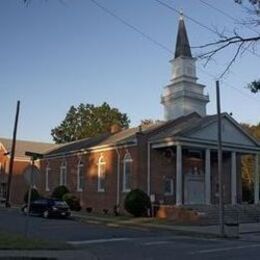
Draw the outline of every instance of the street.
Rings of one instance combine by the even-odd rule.
[[[75,247],[75,250],[61,251],[44,251],[41,255],[55,256],[59,259],[178,259],[249,259],[259,259],[260,251],[260,233],[244,235],[241,239],[234,240],[211,238],[180,236],[171,231],[165,231],[157,229],[114,227],[93,223],[82,223],[72,219],[68,220],[58,219],[44,219],[40,217],[30,216],[29,235],[32,238],[39,238],[56,241],[64,241],[68,242]],[[19,211],[11,209],[10,210],[0,209],[0,230],[8,232],[24,234],[25,230],[26,216],[22,215]],[[8,252],[0,251],[0,258]],[[17,254],[13,250],[12,255]],[[29,252],[32,255],[37,252]]]

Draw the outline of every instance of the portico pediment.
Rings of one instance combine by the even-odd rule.
[[[234,120],[229,116],[225,114],[226,115],[222,115],[222,139],[223,143],[238,145],[258,147],[259,145],[255,139],[251,136]],[[196,129],[191,130],[190,132],[185,134],[185,136],[194,139],[198,139],[206,141],[217,142],[218,140],[218,129],[217,120],[216,120],[207,125],[207,124],[203,127]]]

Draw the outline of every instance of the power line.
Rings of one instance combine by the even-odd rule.
[[[243,96],[249,99],[255,101],[260,107],[260,103],[259,100],[256,99],[249,94],[245,92],[244,92],[240,89],[230,84],[226,81],[225,80],[221,80],[227,87],[231,88],[239,93]],[[198,66],[198,70],[202,73],[206,75],[210,78],[216,81],[217,79],[217,77],[210,73],[206,71],[199,67]]]
[[[218,35],[218,33],[208,26],[191,17],[187,15],[183,14],[183,16],[190,20],[194,23],[207,30],[217,35]],[[160,0],[153,0],[155,1],[161,5],[176,13],[180,14],[182,13],[175,8],[171,6]],[[255,52],[250,50],[250,49],[242,47],[244,48],[241,48],[245,51],[246,51],[259,58],[260,58],[260,55],[256,53]]]
[[[182,15],[187,18],[187,19],[192,21],[194,23],[202,27],[207,30],[211,31],[212,33],[216,34],[216,33],[213,29],[202,23],[187,15],[182,13],[182,12],[178,10],[172,6],[169,5],[162,1],[158,0],[153,0],[159,3],[161,5],[166,7],[167,8],[180,15]]]
[[[88,0],[90,1],[103,11],[111,16],[122,23],[123,24],[129,28],[133,30],[143,37],[145,38],[154,44],[167,51],[171,53],[172,51],[167,47],[156,40],[154,39],[150,36],[135,26],[131,24],[127,21],[118,15],[113,12],[109,9],[102,5],[98,2],[95,0]]]
[[[219,13],[220,13],[231,20],[236,22],[239,23],[241,22],[236,18],[225,12],[219,8],[218,8],[213,5],[209,3],[204,0],[197,0],[199,1],[205,6],[208,8],[212,9],[218,12]],[[253,32],[258,34],[260,36],[258,31],[255,30],[245,24],[241,24]],[[230,70],[231,73],[235,75],[237,75],[237,73],[232,70]],[[245,85],[246,84],[248,83],[244,81]],[[248,51],[250,51],[249,49]]]
[[[203,0],[199,0],[203,5],[216,11],[220,13],[231,20],[232,20],[237,23],[240,23],[241,24],[241,21],[233,16],[232,16],[219,8],[218,8],[211,4]],[[244,26],[248,29],[252,31],[253,32],[254,32],[258,35],[259,35],[259,31],[255,30],[247,25],[246,24],[242,24]]]
[[[167,47],[163,44],[159,42],[144,32],[137,27],[128,22],[127,20],[116,14],[112,11],[95,0],[88,0],[91,1],[96,6],[104,12],[108,14],[121,23],[129,28],[133,30],[143,37],[170,54],[173,55],[174,53],[171,49]],[[251,99],[255,101],[260,106],[259,101],[258,101],[249,95],[243,92],[237,88],[226,83],[226,85],[227,85],[246,97]],[[198,67],[198,70],[207,75],[212,79],[215,80],[218,78],[212,74],[209,73]],[[191,20],[191,19],[195,21],[196,21],[197,24],[201,24],[201,23],[186,15],[183,15],[186,17]],[[181,14],[177,9],[171,7],[171,9],[175,11],[176,13]],[[156,0],[154,1],[161,2],[160,0]],[[208,27],[206,26],[202,26],[206,28]]]

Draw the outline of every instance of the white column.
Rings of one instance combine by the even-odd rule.
[[[254,179],[254,203],[257,204],[259,203],[259,169],[260,171],[259,166],[259,154],[256,154],[255,157],[255,162]]]
[[[237,203],[237,177],[236,160],[236,152],[232,152],[231,157],[231,201],[232,205],[238,204]]]
[[[176,150],[176,205],[181,205],[183,204],[182,197],[182,149],[181,145],[177,145]]]
[[[209,205],[211,204],[211,153],[210,149],[206,149],[205,162],[205,203]]]

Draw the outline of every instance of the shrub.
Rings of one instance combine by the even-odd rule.
[[[127,212],[128,212],[136,217],[147,216],[148,209],[152,208],[151,207],[151,204],[149,196],[146,193],[139,189],[135,189],[131,191],[127,194],[127,195],[124,202],[124,206]]]
[[[64,195],[67,193],[69,193],[69,191],[67,187],[63,185],[56,187],[53,191],[51,197],[54,198],[62,200]]]
[[[39,198],[40,198],[40,196],[37,190],[38,189],[32,188],[31,191],[31,201],[33,201]],[[28,201],[28,196],[29,190],[27,190],[24,196],[24,202],[27,203]]]
[[[86,210],[88,213],[91,213],[93,209],[92,207],[87,207]]]
[[[69,205],[69,206],[71,210],[76,211],[80,211],[81,209],[80,202],[79,198],[74,195],[70,193],[66,193],[66,195],[65,193],[62,199]]]

